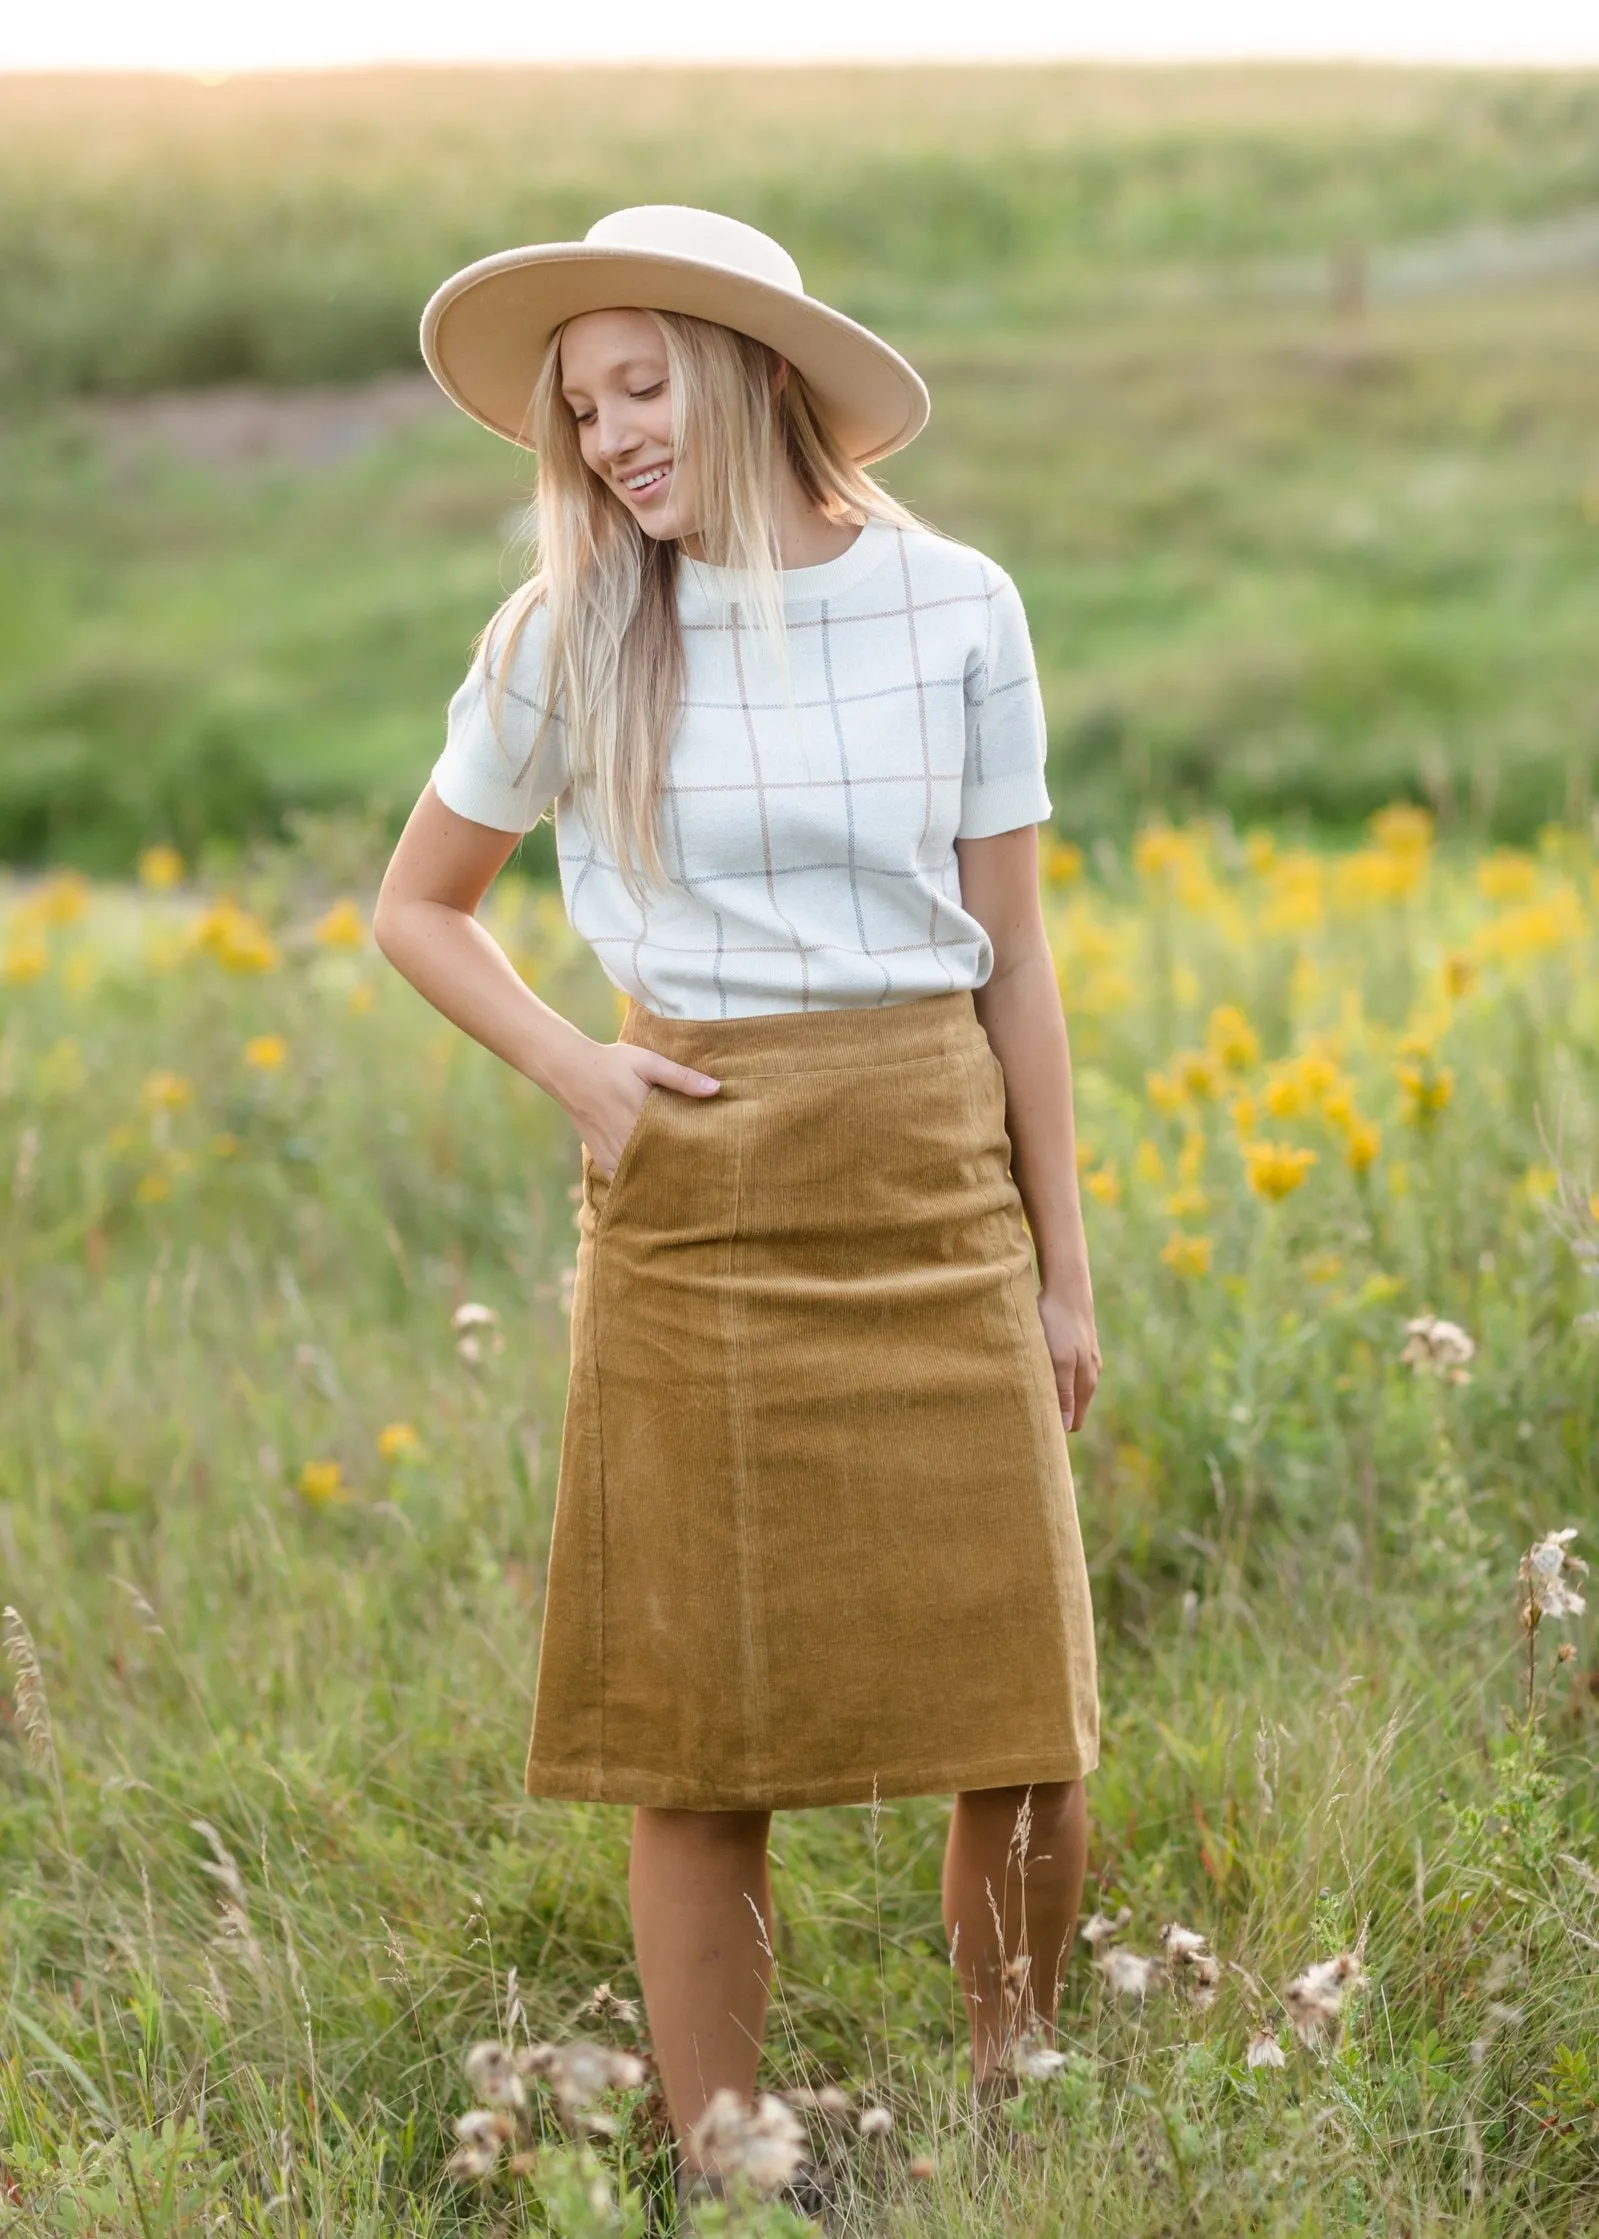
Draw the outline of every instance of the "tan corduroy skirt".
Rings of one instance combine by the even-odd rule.
[[[1009,1162],[1003,1075],[966,990],[891,1005],[718,1020],[666,1020],[631,1002],[619,1036],[721,1080],[709,1099],[652,1086],[609,1183],[584,1152],[569,1382],[526,1788],[544,1796],[687,1808],[797,1807],[1077,1778],[1096,1763],[1098,1721],[1092,1616],[1063,1423],[1035,1295],[1031,1248]]]

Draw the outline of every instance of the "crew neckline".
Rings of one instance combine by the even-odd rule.
[[[891,524],[868,518],[849,547],[833,559],[805,567],[781,570],[780,577],[786,606],[836,597],[869,574],[885,556],[887,542],[896,532]],[[690,559],[686,554],[680,556],[679,593],[702,605],[720,604],[738,594],[741,579],[737,570]]]

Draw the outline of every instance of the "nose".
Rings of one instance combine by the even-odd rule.
[[[608,465],[624,459],[637,450],[641,438],[624,406],[608,400],[602,400],[597,407],[597,448],[600,459]]]

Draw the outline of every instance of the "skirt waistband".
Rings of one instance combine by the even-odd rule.
[[[964,988],[890,1004],[784,1012],[723,1019],[663,1018],[629,997],[617,1040],[643,1045],[670,1059],[720,1079],[755,1077],[764,1074],[890,1066],[969,1051],[974,1035],[985,1039],[970,989]]]

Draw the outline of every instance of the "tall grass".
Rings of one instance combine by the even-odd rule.
[[[52,79],[0,80],[0,385],[13,392],[345,378],[414,362],[418,307],[445,271],[511,240],[576,236],[603,210],[634,200],[682,200],[731,210],[789,241],[813,285],[851,311],[932,335],[1044,323],[1152,268],[1295,254],[1545,215],[1599,202],[1599,77],[1266,70],[1134,72],[1056,69],[761,71],[396,70],[227,81]]]
[[[1595,2218],[1596,1659],[1586,1616],[1546,1623],[1527,1654],[1517,1560],[1547,1530],[1591,1524],[1599,1422],[1591,1317],[1599,1246],[1599,899],[1591,834],[1556,827],[1529,853],[1457,853],[1408,811],[1341,854],[1304,855],[1218,825],[1146,829],[1133,848],[1049,857],[1048,917],[1076,1047],[1083,1167],[1107,1373],[1073,1456],[1101,1626],[1107,1749],[1093,1784],[1093,1896],[1141,1951],[1170,1919],[1206,1933],[1224,1964],[1218,2002],[1121,2002],[1081,1953],[1066,1990],[1063,2072],[1028,2084],[995,2150],[961,2110],[958,2000],[940,1940],[936,1801],[779,1820],[773,2082],[840,2080],[891,2108],[895,2130],[847,2156],[853,2231],[1580,2233]],[[230,898],[179,884],[157,856],[142,894],[57,880],[9,893],[0,944],[0,1599],[21,1614],[0,1763],[0,1925],[8,1961],[0,2097],[0,2222],[55,2233],[375,2233],[546,2228],[543,2209],[445,2181],[467,2043],[509,2031],[515,1995],[535,2036],[571,2035],[597,1981],[629,1991],[621,1812],[531,1803],[519,1793],[565,1369],[577,1146],[557,1109],[436,1022],[374,959],[356,907],[374,860],[360,830],[324,823],[237,869]],[[614,1031],[613,997],[548,895],[508,877],[492,918],[528,978],[596,1035]],[[1368,1978],[1331,2047],[1294,2042],[1281,1992],[1308,1962],[1358,1945]],[[1431,1314],[1475,1341],[1467,1382],[1404,1360],[1406,1323]],[[606,2164],[646,2181],[656,2169],[647,2102]],[[469,1361],[451,1324],[467,1300],[498,1317]],[[579,2187],[555,2227],[607,2229]],[[1281,2040],[1282,2070],[1245,2064],[1262,2026]]]

